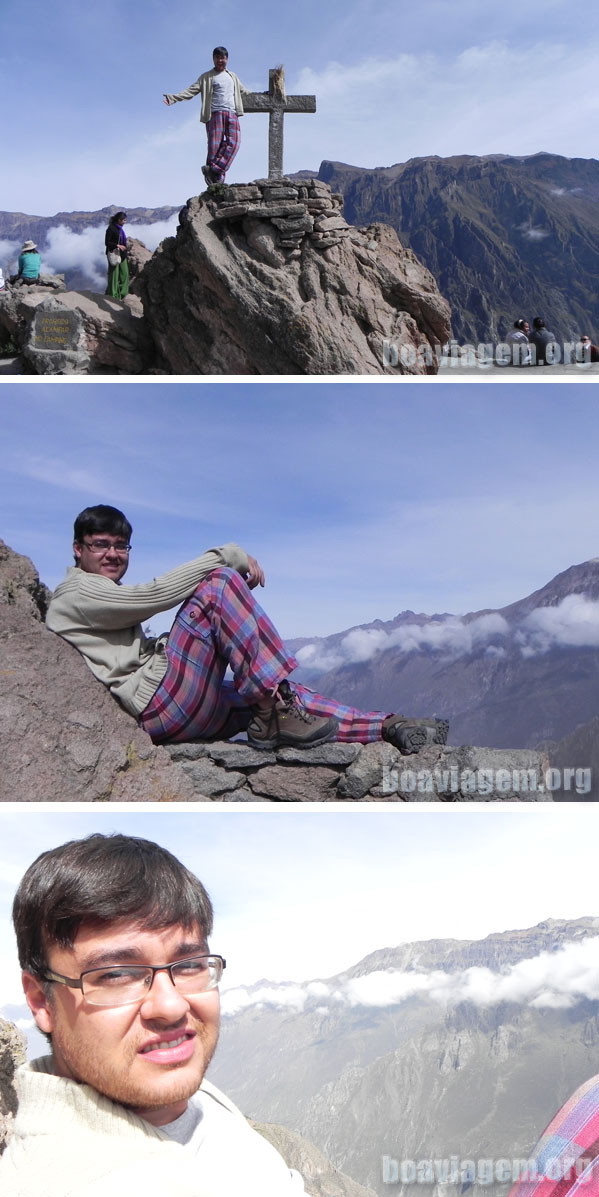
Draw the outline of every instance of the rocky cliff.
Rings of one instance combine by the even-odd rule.
[[[133,255],[136,268],[143,267],[133,289],[140,293],[144,309],[134,294],[121,303],[88,291],[67,291],[51,298],[34,288],[0,292],[0,342],[15,344],[26,371],[42,374],[217,374],[280,375],[436,373],[436,349],[449,336],[449,309],[430,273],[387,225],[350,226],[343,217],[341,197],[317,179],[283,180],[226,187],[212,185],[204,195],[191,199],[182,211],[176,237],[167,239],[144,265],[139,251]],[[385,364],[384,341],[396,346],[397,364]]]
[[[585,957],[593,974],[599,919],[590,917],[571,921],[551,918],[535,927],[497,933],[478,941],[430,940],[382,948],[336,976],[300,984],[305,1001],[294,1002],[297,978],[290,988],[263,980],[245,991],[237,1009],[225,1014],[222,1044],[215,1062],[214,1080],[255,1117],[283,1123],[313,1141],[339,1167],[379,1193],[411,1194],[415,1186],[383,1183],[383,1156],[399,1161],[528,1159],[544,1126],[576,1087],[599,1070],[599,1002],[579,992],[574,982],[562,1008],[536,1001],[552,969],[542,962],[566,949],[572,953],[571,976],[578,973],[577,959]],[[459,985],[455,1001],[436,1000],[432,994],[441,976],[447,986]],[[519,981],[502,1001],[493,1001],[492,991],[512,975]],[[454,1197],[465,1191],[458,1182],[439,1187],[436,1193]],[[509,1186],[494,1185],[492,1176],[483,1183],[486,1193],[506,1192]],[[555,974],[567,975],[564,957],[556,961]],[[402,934],[402,910],[397,910],[397,933]]]
[[[374,170],[323,161],[318,176],[343,194],[346,218],[356,224],[382,220],[395,229],[403,244],[410,246],[435,277],[440,289],[451,305],[453,334],[462,343],[498,343],[518,317],[542,316],[559,341],[575,341],[582,332],[593,336],[599,323],[599,298],[595,281],[599,267],[599,161],[541,153],[525,157],[460,155],[449,158],[426,157]]]
[[[2,644],[2,689],[0,697],[0,801],[270,801],[412,801],[551,801],[551,794],[545,787],[546,758],[538,752],[492,750],[467,747],[431,747],[416,757],[404,758],[388,744],[348,745],[335,743],[308,750],[287,749],[261,753],[243,742],[154,746],[147,735],[94,678],[77,651],[47,630],[43,621],[49,597],[31,562],[0,543],[0,640]]]

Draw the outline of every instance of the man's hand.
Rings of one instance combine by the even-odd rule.
[[[264,588],[265,582],[265,575],[257,560],[248,554],[249,569],[245,576],[248,587],[252,589],[259,585]]]
[[[163,103],[164,103],[168,106],[170,106],[175,103],[175,101],[169,98],[168,94],[163,94]]]

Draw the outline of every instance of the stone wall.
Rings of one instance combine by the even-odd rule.
[[[389,744],[381,742],[366,745],[333,743],[310,749],[284,748],[271,752],[257,750],[243,742],[219,742],[210,744],[193,743],[169,746],[167,750],[187,775],[197,793],[213,801],[236,802],[339,802],[380,801],[384,802],[553,801],[543,784],[548,759],[538,751],[521,749],[509,750],[462,747],[434,746],[406,758]]]

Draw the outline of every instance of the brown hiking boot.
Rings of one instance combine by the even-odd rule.
[[[311,748],[327,742],[335,738],[339,725],[337,720],[331,717],[321,718],[308,713],[287,681],[283,681],[279,686],[277,696],[270,707],[254,707],[254,714],[247,730],[248,743],[256,748],[271,749],[287,746]]]
[[[414,719],[398,715],[390,715],[383,721],[382,739],[390,743],[398,749],[402,755],[411,755],[417,753],[429,745],[436,744],[444,745],[447,740],[449,725],[448,721],[431,718]]]

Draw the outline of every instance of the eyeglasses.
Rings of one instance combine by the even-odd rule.
[[[82,542],[93,554],[98,555],[104,554],[110,550],[112,550],[119,554],[128,554],[131,550],[132,546],[125,542],[118,542],[114,544],[105,540],[100,539],[89,542]]]
[[[150,991],[156,972],[167,971],[176,990],[182,994],[199,995],[217,987],[226,966],[226,960],[218,955],[203,955],[160,966],[120,964],[83,971],[78,979],[67,978],[48,969],[42,980],[57,982],[80,990],[88,1003],[97,1006],[120,1006],[142,1001]]]

